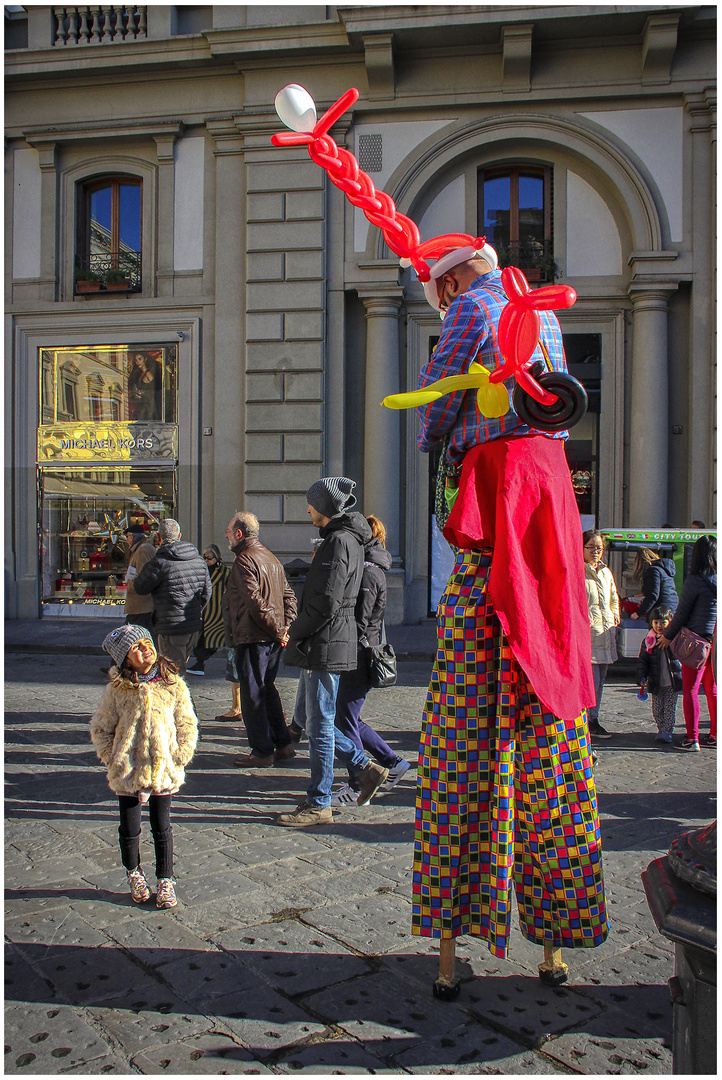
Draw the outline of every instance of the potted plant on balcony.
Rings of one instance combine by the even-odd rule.
[[[103,282],[103,274],[89,268],[84,269],[76,268],[76,289],[78,293],[96,292],[100,290]]]
[[[109,269],[105,272],[104,277],[105,286],[108,291],[127,291],[132,287],[130,278],[125,271],[116,268],[114,269]]]

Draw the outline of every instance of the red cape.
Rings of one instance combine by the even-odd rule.
[[[584,572],[581,526],[562,441],[538,435],[504,437],[472,448],[464,457],[458,495],[444,530],[445,539],[457,547],[476,549],[492,545],[494,552],[488,585],[489,595],[514,655],[544,707],[562,720],[571,721],[595,702],[591,665],[591,643]]]

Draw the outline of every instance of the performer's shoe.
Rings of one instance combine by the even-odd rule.
[[[589,723],[589,731],[592,738],[607,740],[612,738],[612,733],[601,726],[598,721]]]
[[[460,990],[460,980],[458,976],[450,980],[443,977],[439,976],[433,985],[433,996],[438,999],[448,1001],[454,1000],[459,996]]]

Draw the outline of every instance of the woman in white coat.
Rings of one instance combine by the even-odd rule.
[[[596,699],[594,708],[588,709],[588,720],[590,735],[597,739],[610,739],[612,734],[600,725],[598,717],[608,666],[617,659],[616,630],[620,620],[619,600],[613,574],[603,561],[604,543],[601,533],[596,530],[587,530],[583,535],[583,549],[592,652],[592,667]]]

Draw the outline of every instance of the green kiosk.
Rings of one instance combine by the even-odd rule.
[[[672,558],[676,567],[675,580],[677,594],[681,595],[683,582],[689,571],[693,547],[698,538],[703,535],[716,536],[716,529],[609,529],[601,528],[606,550],[606,560],[614,575],[620,599],[622,619],[617,632],[617,646],[620,659],[637,659],[648,628],[646,624],[630,617],[641,601],[641,585],[632,577],[637,552],[645,547],[665,558]]]

